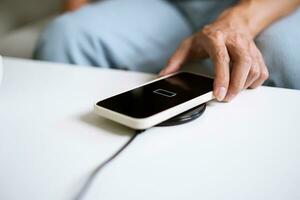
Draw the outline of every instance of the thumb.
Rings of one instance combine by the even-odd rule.
[[[177,50],[175,52],[171,57],[168,62],[167,66],[159,73],[159,76],[163,76],[174,72],[180,69],[181,65],[187,60],[192,44],[192,37],[190,37],[182,42],[179,46]]]

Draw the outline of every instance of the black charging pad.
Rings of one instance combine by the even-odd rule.
[[[198,118],[205,112],[206,108],[206,103],[205,103],[193,108],[172,118],[157,125],[155,126],[161,127],[168,126],[172,126],[184,124],[192,121]]]

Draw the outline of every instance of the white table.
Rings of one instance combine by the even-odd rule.
[[[85,199],[113,200],[117,199],[144,200],[180,200],[184,199],[223,200],[280,200],[284,199],[295,200],[300,199],[300,91],[262,87],[256,90],[245,91],[231,103],[209,103],[206,113],[199,119],[191,123],[175,127],[151,129],[138,137],[122,154],[97,176]],[[96,116],[92,111],[93,103],[120,91],[131,88],[151,79],[153,75],[139,73],[52,64],[5,58],[3,85],[0,89],[0,200],[58,200],[73,199],[85,182],[90,173],[103,161],[127,141],[132,134],[132,130]]]

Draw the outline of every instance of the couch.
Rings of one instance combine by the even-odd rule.
[[[49,20],[60,12],[62,6],[62,0],[28,0],[24,1],[20,0],[1,0],[0,3],[0,54],[5,56],[25,58],[31,58],[36,43],[40,33]]]

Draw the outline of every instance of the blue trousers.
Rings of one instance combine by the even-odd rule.
[[[41,36],[35,51],[35,58],[42,60],[83,65],[88,65],[106,68],[113,68],[156,73],[162,69],[168,59],[182,40],[200,29],[204,25],[212,21],[225,9],[234,4],[237,0],[181,1],[174,3],[162,0],[106,0],[90,4],[74,12],[67,13],[57,18],[49,25]],[[300,10],[276,22],[263,31],[255,40],[264,57],[270,73],[270,77],[264,84],[271,86],[300,89]],[[199,72],[208,73],[212,71],[211,62],[199,62]]]

